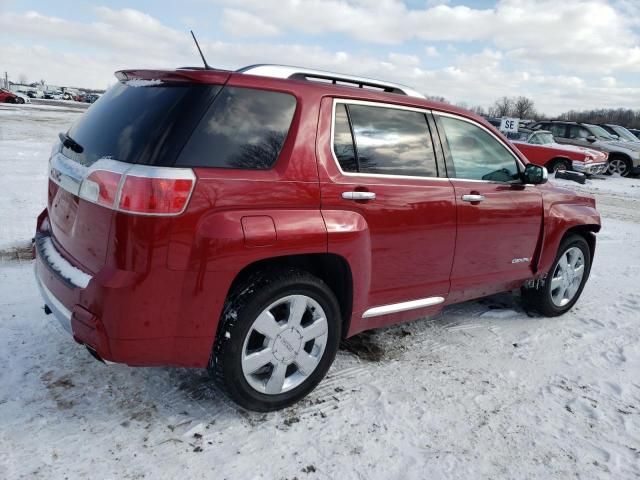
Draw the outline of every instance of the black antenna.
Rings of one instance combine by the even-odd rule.
[[[205,58],[197,40],[193,31],[191,29],[190,32],[192,36],[200,55],[204,64],[205,69],[208,70],[212,70],[212,69],[208,64]]]

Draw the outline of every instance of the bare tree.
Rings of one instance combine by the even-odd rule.
[[[513,102],[513,115],[518,118],[522,119],[526,119],[535,116],[534,101],[524,96],[518,96]]]
[[[18,76],[18,80],[19,84],[24,85],[25,85],[28,83],[28,79],[26,75],[27,74],[22,73]]]
[[[490,110],[490,115],[497,117],[503,117],[511,115],[513,108],[513,100],[508,97],[504,96],[497,100],[496,100],[493,106]]]

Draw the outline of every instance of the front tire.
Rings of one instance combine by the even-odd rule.
[[[19,97],[17,98],[16,99],[16,103],[19,104],[24,104],[25,102],[25,100],[23,98]]]
[[[609,160],[608,169],[606,173],[609,175],[617,174],[623,177],[628,177],[630,174],[632,169],[632,165],[630,161],[626,159],[622,158],[615,157]]]
[[[246,409],[263,412],[276,410],[292,405],[311,392],[324,377],[335,357],[341,336],[341,319],[339,305],[331,289],[321,280],[305,271],[291,268],[287,269],[263,271],[252,275],[234,289],[225,303],[209,368],[215,379],[231,399]]]
[[[550,173],[554,173],[558,171],[562,171],[571,170],[571,166],[569,162],[567,160],[561,159],[555,159],[550,162],[549,163],[547,168]]]
[[[571,235],[563,240],[559,248],[555,260],[543,285],[537,288],[525,288],[522,293],[524,302],[526,306],[535,310],[546,316],[551,317],[562,315],[572,308],[579,298],[590,274],[591,262],[591,255],[589,246],[583,236]]]

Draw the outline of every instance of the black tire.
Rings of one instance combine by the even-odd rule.
[[[209,365],[209,370],[216,382],[232,400],[245,409],[262,412],[273,411],[292,405],[311,392],[324,377],[334,360],[341,336],[341,317],[339,305],[333,292],[323,281],[307,272],[294,268],[262,270],[250,276],[232,291],[224,305],[217,336]],[[291,295],[305,295],[318,302],[327,317],[327,341],[318,364],[309,376],[297,387],[279,394],[268,394],[260,392],[251,386],[245,377],[242,368],[243,345],[258,315],[276,300]]]
[[[537,311],[543,315],[549,317],[553,317],[562,315],[571,309],[580,297],[583,289],[588,279],[590,272],[592,258],[590,249],[586,240],[581,235],[570,235],[562,241],[559,248],[555,259],[543,285],[537,288],[523,288],[522,291],[523,302],[527,308]],[[560,260],[565,253],[573,247],[577,247],[582,251],[584,259],[584,274],[579,287],[573,298],[565,305],[560,307],[555,304],[552,299],[551,288],[551,279],[557,267]]]
[[[548,163],[548,165],[547,169],[549,173],[554,173],[559,170],[571,170],[571,166],[569,162],[569,161],[562,159],[554,159]]]
[[[631,173],[633,166],[630,160],[625,158],[622,158],[618,156],[613,156],[615,157],[609,159],[608,167],[605,173],[608,175],[612,175],[614,173],[619,173],[623,177],[628,177]],[[624,164],[625,172],[619,172],[621,164]]]
[[[16,103],[19,104],[24,104],[25,102],[25,100],[23,98],[19,97],[16,98]]]

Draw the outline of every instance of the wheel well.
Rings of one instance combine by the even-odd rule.
[[[230,288],[230,293],[249,276],[261,270],[267,270],[275,268],[292,267],[307,271],[324,281],[334,293],[339,303],[342,319],[342,336],[346,336],[349,328],[352,310],[353,288],[352,272],[346,260],[338,255],[326,253],[319,254],[307,254],[276,257],[258,261],[247,266],[240,271],[234,280]]]
[[[621,152],[613,152],[609,154],[609,159],[620,159],[624,160],[628,162],[631,162],[631,157],[628,155]]]
[[[549,161],[547,162],[546,167],[550,167],[555,163],[559,161],[564,161],[562,162],[568,163],[569,166],[571,166],[571,160],[565,157],[554,157]]]
[[[593,260],[595,249],[596,240],[594,234],[600,230],[600,226],[591,224],[592,225],[582,225],[576,226],[569,228],[563,237],[562,241],[569,236],[574,234],[582,236],[585,239],[589,246],[591,260]]]

